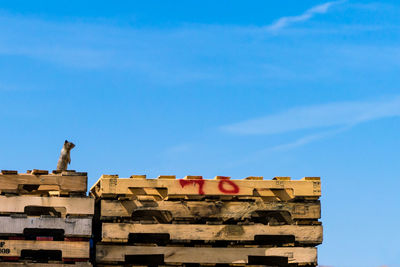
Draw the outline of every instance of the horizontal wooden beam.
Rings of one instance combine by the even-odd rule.
[[[6,265],[7,267],[11,267],[16,266],[16,267],[20,266],[31,267],[89,267],[94,266],[89,262],[73,262],[73,264],[55,263],[46,263],[28,262],[24,261],[22,262],[7,262]]]
[[[24,234],[24,229],[54,229],[63,230],[66,237],[70,236],[77,237],[86,237],[90,238],[92,234],[92,219],[86,218],[43,218],[39,217],[20,218],[0,216],[0,235],[3,236],[17,235]]]
[[[28,196],[25,195],[21,196],[13,196],[9,197],[5,196],[0,196],[0,214],[25,213],[27,207],[42,207],[55,208],[62,213],[63,216],[68,215],[73,215],[80,216],[78,215],[92,216],[94,213],[94,199],[89,197],[48,197]]]
[[[24,240],[0,240],[0,257],[21,257],[21,250],[30,250],[34,251],[39,250],[56,250],[62,252],[62,258],[77,258],[83,259],[89,258],[90,254],[89,250],[90,248],[90,243],[77,241],[78,242],[60,241],[46,241]]]
[[[29,173],[30,174],[0,174],[0,192],[5,193],[34,193],[38,191],[46,191],[46,188],[51,188],[51,190],[62,191],[60,192],[68,193],[72,192],[79,193],[86,193],[87,189],[87,175],[83,173],[67,172],[58,174],[39,174],[37,175]]]
[[[268,257],[268,256],[277,257],[284,257],[288,259],[288,263],[295,264],[317,264],[317,248],[295,247],[267,248],[215,248],[193,247],[160,247],[138,246],[123,246],[99,244],[96,249],[96,258],[98,263],[107,262],[125,262],[125,256],[161,255],[162,255],[165,264],[171,264],[189,263],[210,264],[245,264],[249,263],[249,256]],[[269,259],[265,258],[266,262]]]
[[[119,178],[107,178],[101,177],[91,189],[91,194],[98,197],[116,197],[120,195],[133,197],[146,196],[152,196],[156,199],[162,199],[209,196],[226,196],[249,197],[268,197],[283,200],[289,200],[298,197],[313,197],[318,198],[321,194],[321,189],[320,180],[311,180],[307,179],[297,180],[243,180],[221,179],[217,180],[197,179],[141,179]]]
[[[241,220],[250,219],[257,212],[268,212],[273,211],[284,212],[288,212],[292,220],[302,219],[313,220],[318,220],[321,215],[320,201],[310,202],[271,202],[257,201],[253,202],[235,201],[225,201],[221,202],[209,201],[162,201],[152,202],[133,200],[110,200],[102,199],[100,205],[101,209],[100,214],[102,220],[115,217],[130,218],[133,220],[140,220],[140,218],[131,216],[139,213],[143,216],[156,212],[168,212],[172,220],[187,220],[205,218],[227,220],[231,219],[236,220]]]
[[[251,225],[211,225],[177,224],[145,224],[123,223],[102,223],[102,242],[127,242],[130,233],[137,234],[169,234],[170,240],[179,241],[195,240],[214,241],[254,241],[256,236],[294,236],[296,242],[301,243],[314,244],[318,244],[322,243],[322,226],[302,226],[294,225],[272,226],[259,224]]]

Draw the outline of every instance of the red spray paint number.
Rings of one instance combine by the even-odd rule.
[[[199,193],[200,195],[204,195],[205,194],[203,190],[204,182],[204,180],[184,180],[183,179],[179,180],[179,181],[182,188],[189,184],[193,184],[193,185],[197,184],[199,187]]]
[[[240,190],[238,185],[232,181],[227,179],[223,179],[219,181],[218,186],[219,191],[225,194],[235,194],[239,193]],[[187,185],[198,185],[198,192],[200,195],[204,195],[205,193],[203,189],[205,181],[206,180],[188,180],[180,179],[179,181],[182,188],[183,188]]]
[[[218,187],[221,192],[225,194],[235,194],[239,193],[239,188],[233,181],[225,179],[219,181]],[[226,188],[227,187],[229,188]]]

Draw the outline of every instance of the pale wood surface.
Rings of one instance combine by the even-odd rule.
[[[73,264],[53,263],[42,263],[24,262],[0,262],[0,266],[18,266],[23,267],[21,266],[36,267],[81,267],[89,267],[94,266],[89,262],[76,262]]]
[[[0,214],[24,213],[25,207],[52,207],[57,208],[61,211],[63,215],[90,215],[90,216],[94,214],[94,199],[89,197],[46,197],[28,196],[25,195],[21,196],[0,196]]]
[[[100,267],[150,267],[147,265],[143,265],[129,263],[131,264],[128,264],[124,263],[118,264],[99,263],[95,266]],[[233,263],[231,264],[227,264],[228,266],[233,267],[268,267],[271,265],[258,265],[254,264],[238,263]],[[159,267],[186,267],[187,265],[186,263],[178,264],[180,263],[167,264],[169,263],[163,263],[165,264],[157,265]],[[207,263],[209,264],[201,264],[195,266],[202,267],[217,267],[216,264],[211,264]],[[301,266],[306,267],[315,267],[315,265],[311,265],[305,264],[307,265],[298,265],[301,267]]]
[[[22,174],[14,174],[8,175],[0,174],[0,192],[5,193],[9,192],[13,193],[17,193],[22,192],[27,193],[22,188],[23,185],[53,186],[51,190],[59,190],[63,192],[80,192],[85,193],[87,190],[87,176],[83,175],[76,175],[80,173],[74,173],[70,174],[66,173],[64,174],[50,174],[44,175]],[[44,189],[38,188],[39,191]]]
[[[125,255],[164,255],[164,259],[165,263],[198,263],[202,264],[235,263],[248,263],[248,256],[273,256],[288,257],[289,263],[295,263],[304,264],[306,263],[317,264],[317,249],[315,248],[290,247],[280,248],[215,248],[193,247],[160,247],[138,246],[121,246],[98,244],[96,251],[96,258],[98,262],[120,262],[125,260]]]
[[[112,178],[104,177],[99,179],[95,185],[91,188],[91,192],[94,196],[101,197],[111,197],[114,195],[123,195],[136,197],[141,196],[152,196],[159,199],[165,199],[173,197],[198,196],[220,196],[263,197],[275,197],[282,200],[289,200],[298,197],[319,197],[321,194],[321,185],[319,179],[285,180],[223,180],[183,179],[152,179]]]
[[[89,242],[78,242],[58,241],[46,241],[24,240],[0,240],[0,256],[13,257],[21,257],[21,250],[58,250],[62,251],[62,258],[89,258],[89,252],[90,246]]]
[[[64,229],[64,236],[85,237],[90,237],[92,233],[92,219],[86,218],[37,218],[33,217],[23,218],[17,218],[0,216],[0,235],[5,236],[9,235],[22,234],[24,233],[24,229]]]
[[[290,202],[270,202],[258,201],[252,202],[230,201],[223,201],[219,202],[211,201],[162,201],[152,202],[133,200],[101,200],[101,218],[106,219],[109,217],[121,217],[130,218],[134,211],[159,211],[161,212],[168,211],[173,219],[213,218],[219,218],[223,220],[233,219],[236,220],[250,218],[255,211],[286,211],[290,213],[292,219],[304,219],[315,220],[319,219],[321,215],[320,208],[320,201],[310,203]]]
[[[205,225],[183,224],[144,224],[122,223],[102,223],[102,242],[128,242],[129,233],[140,233],[155,234],[153,233],[169,234],[171,240],[202,240],[215,241],[219,240],[248,241],[254,241],[255,235],[291,235],[295,237],[295,241],[301,243],[319,244],[322,243],[322,226],[302,226],[294,225],[270,226],[261,224],[249,225]]]

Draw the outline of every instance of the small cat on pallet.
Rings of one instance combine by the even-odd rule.
[[[58,171],[62,171],[67,170],[67,166],[71,163],[70,151],[76,146],[71,142],[68,142],[66,139],[65,141],[58,161],[57,168]]]

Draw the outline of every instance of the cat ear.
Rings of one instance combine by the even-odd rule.
[[[64,144],[69,143],[67,142],[69,141],[65,140]]]

